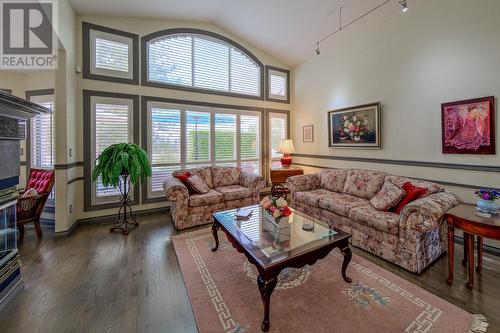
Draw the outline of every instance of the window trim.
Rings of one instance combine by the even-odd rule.
[[[270,176],[270,170],[272,165],[272,161],[270,145],[270,115],[274,113],[278,114],[282,114],[286,115],[287,119],[286,129],[287,135],[286,139],[290,139],[291,135],[290,131],[291,129],[290,111],[288,110],[277,109],[267,108],[265,114],[266,119],[265,120],[266,126],[265,130],[266,142],[265,151],[266,149],[266,173],[265,175],[266,183],[269,187],[271,185]]]
[[[260,137],[261,143],[260,162],[261,174],[267,173],[264,168],[266,164],[265,157],[266,144],[265,141],[266,137],[265,128],[265,119],[266,113],[264,108],[256,107],[214,103],[202,102],[187,100],[174,99],[150,96],[143,96],[141,98],[141,130],[142,128],[141,139],[142,147],[149,155],[148,138],[150,127],[148,120],[148,103],[153,102],[187,105],[192,106],[206,107],[218,109],[226,109],[240,111],[244,114],[244,111],[251,111],[260,113],[261,124],[260,129],[261,130]],[[142,185],[142,204],[161,202],[165,201],[165,197],[149,197],[148,188],[148,182]]]
[[[265,67],[261,61],[253,54],[243,46],[229,38],[211,31],[192,28],[172,28],[151,33],[142,37],[141,38],[141,85],[146,86],[186,91],[209,94],[258,100],[264,100],[265,72]],[[218,91],[200,88],[175,85],[164,83],[154,82],[148,81],[148,66],[147,43],[152,40],[161,37],[165,37],[177,34],[194,34],[207,36],[228,43],[241,51],[254,61],[260,68],[260,96],[254,96],[237,93]]]
[[[82,76],[84,79],[88,79],[130,84],[139,85],[139,36],[135,34],[86,22],[82,22],[82,57],[83,67]],[[92,30],[129,38],[132,40],[132,79],[96,74],[91,73],[91,57],[90,30]]]
[[[139,133],[140,129],[139,118],[139,95],[125,94],[110,92],[90,90],[83,89],[83,106],[84,128],[84,185],[84,212],[120,207],[121,203],[120,202],[112,203],[92,204],[92,198],[93,184],[91,180],[91,174],[94,160],[91,155],[92,149],[92,134],[91,136],[92,127],[91,123],[92,119],[92,111],[91,98],[94,97],[115,98],[131,100],[133,106],[132,115],[133,143],[139,144]],[[130,205],[136,205],[140,203],[140,189],[141,185],[140,182],[133,188],[134,198]]]
[[[26,169],[26,178],[28,180],[31,169],[31,165],[32,151],[31,153],[32,145],[31,141],[32,139],[31,135],[32,125],[32,121],[31,119],[27,122],[26,129],[25,151]],[[31,97],[37,96],[54,95],[54,103],[55,101],[55,89],[51,88],[52,89],[29,90],[25,91],[25,98],[27,101],[31,101]],[[53,167],[55,170],[55,163]],[[55,116],[53,119],[55,120]],[[55,159],[54,157],[54,163]],[[55,146],[54,149],[55,151]]]
[[[272,66],[266,65],[265,70],[266,88],[265,92],[266,100],[269,101],[283,103],[290,104],[290,71],[286,69],[276,67]],[[269,75],[271,70],[283,73],[285,73],[287,78],[286,82],[287,86],[287,94],[286,99],[279,99],[270,97],[270,79]]]

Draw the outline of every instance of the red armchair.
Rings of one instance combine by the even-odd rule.
[[[53,170],[31,169],[27,185],[26,190],[33,188],[37,191],[38,195],[23,198],[21,195],[18,199],[17,208],[17,224],[20,234],[20,239],[24,238],[24,224],[33,222],[35,227],[36,233],[38,238],[42,238],[42,233],[40,225],[40,217],[54,184],[54,177],[55,175]]]

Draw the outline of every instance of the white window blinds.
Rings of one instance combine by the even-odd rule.
[[[278,148],[280,143],[282,139],[286,139],[288,136],[287,129],[288,119],[288,115],[285,113],[275,113],[271,112],[269,115],[269,148],[271,160],[271,166],[280,166],[279,160],[282,156],[282,154],[278,153]]]
[[[223,166],[240,166],[244,171],[260,174],[261,148],[260,142],[261,128],[261,117],[260,112],[189,106],[158,102],[148,102],[148,151],[152,164],[153,174],[148,184],[148,198],[163,196],[163,182],[166,176],[179,169],[214,165]]]
[[[180,34],[157,38],[147,42],[147,75],[148,81],[152,82],[189,87],[200,89],[225,92],[260,97],[261,93],[261,66],[257,63],[244,52],[225,41],[212,37],[193,34]]]
[[[283,71],[272,69],[268,69],[268,78],[267,76],[268,84],[268,97],[271,99],[286,101],[288,100],[288,89],[289,79],[288,75],[289,75],[287,71]]]
[[[55,138],[54,115],[53,113],[39,115],[33,118],[31,122],[31,167],[38,168],[52,168],[54,164],[55,152]],[[54,95],[38,95],[29,97],[31,101],[54,111]]]
[[[129,142],[133,142],[132,123],[133,101],[126,99],[93,96],[91,97],[92,113],[92,133],[93,137],[92,146],[92,160],[93,162],[102,151],[112,144]],[[119,189],[112,187],[104,187],[100,180],[93,184],[94,188],[92,198],[93,204],[99,203],[114,202],[119,194]]]
[[[133,79],[133,39],[129,37],[113,34],[97,30],[90,29],[89,35],[90,41],[90,55],[91,59],[90,64],[90,74],[93,74],[126,79]]]

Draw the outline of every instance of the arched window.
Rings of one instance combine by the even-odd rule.
[[[263,99],[263,80],[264,66],[254,55],[235,42],[223,36],[207,31],[195,29],[168,29],[142,37],[143,61],[142,85],[147,85],[206,92],[250,98]]]

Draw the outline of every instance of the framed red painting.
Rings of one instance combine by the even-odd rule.
[[[441,105],[442,121],[442,150],[443,154],[482,154],[495,155],[495,101],[493,96],[480,98],[446,103]]]

